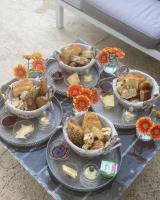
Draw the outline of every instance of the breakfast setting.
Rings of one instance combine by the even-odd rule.
[[[44,145],[46,149],[46,157],[47,169],[52,177],[57,179],[60,183],[71,190],[84,192],[95,191],[105,187],[114,182],[120,171],[123,160],[123,156],[122,151],[124,143],[121,137],[121,133],[128,131],[128,135],[135,130],[134,136],[138,142],[147,145],[151,143],[157,143],[160,139],[160,108],[157,103],[159,100],[159,86],[155,79],[148,74],[132,67],[122,65],[120,61],[125,55],[124,51],[115,47],[107,47],[101,50],[84,43],[70,43],[54,51],[53,55],[46,59],[40,52],[36,51],[22,56],[26,64],[18,64],[13,69],[13,74],[15,79],[1,86],[0,91],[0,137],[6,144],[22,151],[37,150]]]

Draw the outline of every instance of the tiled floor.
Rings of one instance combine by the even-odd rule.
[[[4,83],[11,78],[12,69],[17,63],[22,62],[21,55],[32,51],[33,50],[39,50],[46,56],[50,55],[52,52],[60,46],[73,41],[77,38],[82,38],[93,45],[95,45],[100,48],[107,46],[115,46],[123,48],[126,53],[126,58],[124,59],[124,63],[131,66],[145,71],[151,74],[160,82],[160,62],[157,61],[124,43],[108,35],[103,31],[76,16],[68,10],[65,11],[65,29],[61,30],[56,29],[55,24],[55,0],[2,0],[0,8],[0,78],[0,84]],[[51,199],[47,193],[40,187],[12,157],[0,144],[0,200],[49,200]],[[147,167],[124,196],[122,200],[160,200],[159,191],[160,193],[160,172],[159,168],[160,164],[160,153],[156,157]]]

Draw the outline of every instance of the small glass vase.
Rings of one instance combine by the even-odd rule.
[[[29,69],[29,77],[32,78],[40,78],[42,74],[39,73],[33,69]]]
[[[117,58],[113,55],[109,55],[109,60],[108,64],[103,65],[103,68],[104,72],[108,73],[109,74],[114,74],[116,71],[118,67],[118,63],[119,63]]]

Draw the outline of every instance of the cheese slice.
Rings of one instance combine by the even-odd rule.
[[[74,73],[68,77],[67,80],[70,85],[75,84],[80,84],[80,80],[78,74],[76,73]]]
[[[69,176],[75,179],[77,176],[77,170],[74,169],[66,165],[62,165],[63,172]]]
[[[20,129],[17,131],[16,132],[16,138],[23,139],[25,139],[27,135],[34,131],[34,127],[31,125],[24,125],[22,124]]]
[[[107,95],[103,97],[102,98],[102,102],[105,108],[113,108],[115,106],[114,97],[113,95]]]

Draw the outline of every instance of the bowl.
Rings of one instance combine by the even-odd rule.
[[[85,50],[91,50],[91,46],[85,44],[77,43],[73,43],[69,44],[61,48],[60,49],[60,50],[55,52],[55,57],[58,57],[59,66],[64,72],[72,74],[70,73],[74,73],[77,72],[79,74],[83,74],[87,73],[90,69],[95,63],[96,59],[95,61],[95,58],[92,58],[90,62],[86,65],[79,67],[73,67],[66,64],[62,61],[60,57],[60,53],[62,52],[65,47],[70,45],[77,44],[83,48]]]
[[[12,90],[13,82],[8,88],[6,92],[5,100],[5,104],[9,111],[14,114],[21,118],[28,119],[39,117],[43,111],[47,109],[50,105],[50,100],[48,102],[48,103],[39,108],[34,110],[28,111],[21,110],[15,107],[12,103]],[[53,87],[49,87],[48,85],[48,90],[49,100],[51,97],[50,94],[52,91],[52,96],[54,95],[55,89]],[[30,80],[33,80],[33,83],[36,84],[40,81],[39,80],[30,78]],[[19,82],[21,81],[16,81]]]
[[[118,78],[115,78],[113,81],[113,91],[115,96],[120,104],[127,108],[132,107],[134,108],[132,109],[143,109],[147,107],[151,107],[152,106],[159,95],[159,88],[158,84],[155,80],[154,78],[153,78],[149,75],[145,73],[138,70],[130,70],[129,73],[137,74],[141,74],[145,75],[146,79],[146,80],[150,81],[150,82],[152,85],[152,89],[151,98],[149,100],[145,101],[132,102],[124,99],[120,96],[117,90],[117,84]]]
[[[83,117],[85,113],[78,113],[77,115],[71,118],[64,123],[63,130],[63,134],[66,141],[73,151],[79,155],[83,157],[92,158],[102,155],[107,154],[105,153],[109,151],[109,148],[106,148],[106,147],[93,150],[86,150],[81,148],[77,146],[72,142],[68,136],[67,125],[68,127],[68,121],[73,119],[80,124],[82,123]],[[114,126],[111,121],[102,115],[98,113],[96,113],[100,120],[104,128],[105,127],[111,127],[112,131],[112,136],[110,137],[117,137],[117,132]]]

